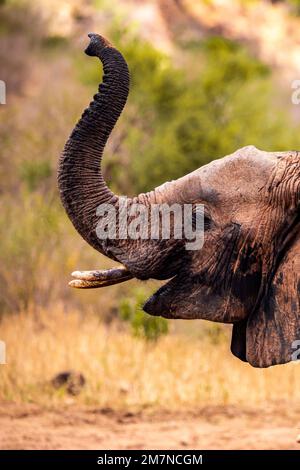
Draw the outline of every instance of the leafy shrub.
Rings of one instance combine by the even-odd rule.
[[[143,290],[137,289],[132,296],[121,300],[119,307],[119,315],[122,320],[130,324],[134,336],[141,337],[149,341],[155,341],[159,339],[160,336],[168,334],[168,323],[163,317],[155,317],[147,315],[140,309],[145,299],[145,294]]]
[[[237,149],[250,143],[270,151],[278,148],[293,147],[294,138],[286,119],[276,106],[267,69],[254,59],[240,46],[220,38],[210,38],[198,50],[193,52],[195,63],[198,56],[203,58],[202,70],[199,66],[199,75],[190,78],[182,76],[182,85],[177,87],[178,93],[174,95],[173,109],[164,120],[160,110],[153,126],[143,137],[145,130],[141,129],[140,139],[133,141],[134,149],[129,139],[127,143],[132,147],[128,151],[132,156],[132,169],[137,191],[149,190],[165,181],[166,177],[170,180],[175,179],[214,159],[231,153]],[[167,74],[174,76],[171,68]],[[158,100],[164,102],[163,96]]]

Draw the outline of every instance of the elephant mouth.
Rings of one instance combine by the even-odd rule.
[[[170,300],[172,297],[172,292],[176,293],[175,292],[175,284],[178,278],[178,275],[176,275],[162,286],[147,300],[143,306],[143,310],[147,313],[153,316],[162,316],[165,318],[174,318],[175,314],[176,308]]]

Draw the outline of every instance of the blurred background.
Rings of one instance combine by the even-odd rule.
[[[72,270],[101,269],[114,265],[82,241],[69,221],[59,201],[56,179],[57,162],[67,137],[97,88],[102,72],[98,62],[84,55],[88,31],[104,34],[126,57],[131,72],[132,84],[128,103],[107,146],[104,161],[105,176],[111,188],[119,194],[133,195],[185,174],[214,159],[251,144],[268,151],[300,148],[300,107],[292,104],[292,82],[300,78],[300,1],[203,0],[0,0],[0,80],[5,81],[7,89],[6,103],[0,106],[0,339],[6,343],[7,365],[0,365],[0,398],[2,403],[35,404],[43,407],[72,405],[95,406],[102,410],[195,410],[205,406],[232,407],[234,417],[244,406],[259,410],[271,405],[275,410],[298,409],[300,380],[296,365],[277,366],[268,370],[256,370],[234,358],[230,352],[230,328],[202,321],[186,322],[151,318],[141,311],[142,302],[159,286],[158,282],[139,283],[134,281],[101,290],[78,291],[69,289],[67,284]],[[75,378],[82,374],[86,385],[71,387],[69,381],[59,385],[52,378],[63,371],[72,371]]]

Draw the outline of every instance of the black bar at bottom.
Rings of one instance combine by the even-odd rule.
[[[58,464],[67,464],[75,466],[108,467],[111,465],[116,465],[120,468],[140,468],[141,465],[158,467],[162,465],[189,465],[195,466],[214,464],[224,464],[229,465],[246,464],[250,465],[259,464],[265,464],[284,465],[300,463],[300,453],[297,451],[210,451],[192,450],[180,451],[158,450],[135,450],[79,451],[61,451],[57,450],[53,451],[8,451],[4,450],[0,452],[0,468],[7,468],[3,465],[14,464],[17,466],[30,465],[31,469],[43,465],[52,468]]]

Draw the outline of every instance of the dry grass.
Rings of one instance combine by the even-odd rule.
[[[74,400],[82,403],[114,408],[159,407],[174,409],[199,406],[207,403],[214,404],[236,404],[255,405],[278,400],[295,401],[300,387],[300,377],[298,367],[292,364],[264,370],[256,370],[232,357],[227,340],[214,345],[210,339],[198,339],[190,335],[173,333],[153,344],[148,343],[141,339],[135,338],[117,324],[107,327],[93,314],[65,313],[62,307],[58,306],[48,311],[28,312],[17,315],[4,317],[0,325],[0,338],[7,343],[7,365],[0,365],[0,399],[21,402],[35,402],[46,405],[70,402]],[[87,380],[87,386],[77,398],[71,398],[62,390],[56,391],[51,388],[49,381],[55,374],[69,368],[83,372]]]

